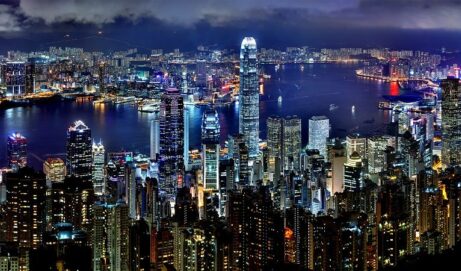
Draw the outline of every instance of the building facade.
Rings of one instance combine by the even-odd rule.
[[[239,104],[239,133],[243,134],[245,142],[248,148],[250,157],[253,158],[257,157],[259,152],[259,88],[258,75],[257,48],[255,39],[251,37],[247,37],[242,40],[240,55],[240,81]]]

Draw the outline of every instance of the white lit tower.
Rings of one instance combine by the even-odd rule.
[[[160,124],[159,113],[155,111],[153,119],[150,122],[150,158],[152,159],[156,159],[157,155],[158,153],[159,155],[160,147]]]
[[[94,189],[95,194],[98,195],[103,195],[105,190],[105,176],[104,172],[105,160],[105,149],[101,141],[98,143],[93,142],[92,149],[92,178]]]
[[[202,124],[202,131],[201,135],[202,147],[202,155],[203,177],[203,183],[205,190],[217,191],[219,188],[219,159],[220,147],[219,143],[220,135],[220,127],[218,115],[217,111],[213,109],[207,109],[203,115]]]
[[[309,149],[314,149],[319,150],[320,153],[326,160],[327,156],[327,140],[329,137],[329,132],[330,128],[329,119],[325,116],[314,116],[309,119],[309,135],[308,133],[309,146],[308,144]]]
[[[257,158],[259,150],[258,144],[259,142],[259,87],[258,76],[257,53],[257,48],[255,39],[251,37],[245,37],[241,43],[240,60],[240,79],[239,102],[239,133],[243,134],[245,143],[248,148],[250,158]]]

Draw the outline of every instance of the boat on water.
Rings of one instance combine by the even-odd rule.
[[[161,109],[160,108],[159,104],[147,104],[145,105],[139,106],[138,109],[139,112],[152,113],[157,112]]]
[[[392,106],[390,102],[388,101],[380,101],[378,104],[378,109],[385,110],[391,110],[392,108]]]
[[[99,98],[101,99],[94,100],[93,103],[94,105],[107,103],[111,101],[110,100],[106,98]]]
[[[282,96],[279,96],[278,99],[278,103],[282,103]]]
[[[355,113],[355,105],[352,105],[351,110],[352,113]]]
[[[136,98],[134,96],[130,96],[128,97],[117,97],[114,102],[114,104],[119,104],[132,103],[136,103]]]
[[[300,70],[303,71],[304,71],[304,65],[302,63],[300,66]]]
[[[334,104],[330,104],[329,106],[329,110],[332,111],[333,111],[339,108],[340,107]]]

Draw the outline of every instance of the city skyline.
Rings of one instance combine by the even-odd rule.
[[[7,0],[0,2],[0,271],[232,271],[294,270],[305,271],[342,270],[358,271],[452,269],[461,255],[461,61],[461,26],[458,22],[461,3],[451,0],[432,1],[426,0],[324,0],[237,0],[233,1],[87,0]]]

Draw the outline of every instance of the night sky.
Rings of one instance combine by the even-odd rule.
[[[336,47],[387,47],[399,49],[413,49],[436,50],[443,46],[449,49],[458,48],[461,43],[461,0],[440,0],[436,1],[418,0],[218,0],[0,0],[0,53],[9,50],[33,50],[46,49],[50,46],[76,46],[94,50],[117,50],[135,47],[148,50],[154,48],[191,50],[198,45],[214,46],[218,48],[237,48],[242,37],[251,35],[256,37],[260,47],[282,48],[287,46]],[[103,35],[95,35],[99,31],[103,31]]]

